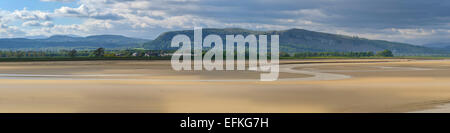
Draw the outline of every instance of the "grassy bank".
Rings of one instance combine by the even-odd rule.
[[[450,57],[441,57],[423,56],[405,56],[387,57],[376,56],[370,57],[351,57],[333,56],[326,56],[322,57],[280,57],[280,59],[431,59],[450,59]]]
[[[169,57],[38,57],[34,58],[0,58],[0,62],[17,62],[36,61],[85,61],[104,60],[168,60],[171,58]]]
[[[374,56],[370,57],[352,57],[336,56],[319,56],[317,57],[280,57],[280,59],[391,59],[396,57],[378,57]]]

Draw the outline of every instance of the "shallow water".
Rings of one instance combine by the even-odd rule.
[[[450,99],[450,68],[444,67],[450,65],[450,61],[431,61],[391,62],[361,63],[356,62],[342,63],[297,64],[286,63],[280,66],[280,80],[272,82],[259,82],[259,72],[238,71],[228,72],[176,72],[171,70],[169,62],[163,62],[104,61],[106,62],[44,62],[0,63],[0,108],[0,112],[410,112],[431,109],[446,104],[422,104],[431,101],[444,101]],[[327,62],[333,62],[333,60],[317,60]]]

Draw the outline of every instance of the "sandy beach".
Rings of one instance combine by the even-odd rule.
[[[450,60],[419,60],[397,59],[351,59],[333,60],[282,60],[280,67],[280,80],[272,82],[259,82],[259,71],[175,71],[171,69],[170,61],[75,61],[67,62],[63,61],[49,62],[0,62],[0,112],[164,112],[267,112],[366,112],[447,112],[450,99]]]

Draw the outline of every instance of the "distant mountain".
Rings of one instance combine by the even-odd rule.
[[[380,51],[387,49],[393,51],[395,55],[450,55],[450,47],[446,44],[418,46],[409,44],[379,40],[371,40],[363,38],[353,37],[341,35],[310,31],[301,29],[294,29],[278,31],[257,31],[235,28],[227,28],[225,29],[203,29],[203,35],[215,34],[221,36],[224,40],[226,35],[236,35],[240,34],[246,36],[250,34],[260,35],[262,34],[269,35],[280,34],[280,51],[293,53],[296,52],[355,52]],[[154,40],[153,41],[144,39],[133,38],[117,35],[99,35],[84,37],[69,35],[55,35],[50,37],[38,39],[18,38],[8,38],[0,39],[0,50],[13,50],[60,49],[90,49],[102,47],[109,49],[118,49],[144,47],[144,48],[154,50],[173,50],[178,48],[171,48],[170,45],[172,37],[178,34],[183,34],[188,35],[193,42],[193,30],[185,30],[183,31],[172,31],[163,33]],[[442,46],[444,48],[438,48]]]
[[[450,42],[448,43],[443,42],[440,42],[436,43],[430,43],[423,45],[423,46],[431,48],[445,48],[450,49]]]
[[[32,39],[44,39],[49,37],[47,36],[41,35],[38,35],[34,36],[27,36],[23,38]]]
[[[289,52],[339,52],[353,52],[376,51],[381,51],[385,49],[388,49],[392,51],[397,55],[420,55],[443,54],[448,54],[442,51],[425,47],[402,43],[379,40],[371,40],[363,38],[353,37],[341,35],[318,32],[311,31],[300,29],[294,29],[278,31],[257,31],[235,28],[228,28],[224,29],[203,29],[203,35],[204,37],[209,34],[216,34],[225,39],[225,35],[234,35],[241,34],[245,36],[249,34],[253,34],[258,35],[262,34],[271,35],[276,34],[280,35],[280,51]],[[183,31],[179,31],[165,32],[152,41],[144,44],[144,47],[150,49],[177,49],[169,47],[172,37],[178,34],[183,34],[188,35],[193,42],[193,30],[185,30]]]
[[[144,43],[150,41],[145,39],[131,38],[123,36],[117,35],[98,35],[94,36],[82,37],[66,35],[55,35],[50,37],[42,39],[13,38],[8,38],[0,39],[0,49],[8,49],[12,50],[23,49],[55,49],[53,48],[70,49],[74,48],[83,49],[96,48],[100,47],[117,49],[122,48],[133,48],[140,47]]]
[[[44,39],[40,39],[40,41],[53,42],[70,42],[82,40],[85,38],[81,37],[76,37],[64,35],[55,35]]]

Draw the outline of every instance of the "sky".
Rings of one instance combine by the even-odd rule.
[[[450,43],[450,0],[445,0],[0,0],[0,38],[37,37],[56,35],[71,35],[84,36],[104,34],[112,34],[149,39],[154,39],[160,34],[167,31],[193,29],[193,27],[214,28],[243,28],[255,30],[283,30],[295,28],[374,39],[402,42],[420,45],[430,43]]]

